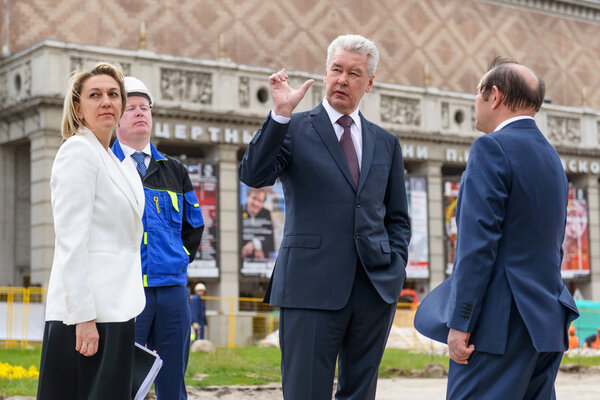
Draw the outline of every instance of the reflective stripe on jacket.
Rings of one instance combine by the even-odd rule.
[[[162,154],[150,143],[152,157],[146,173],[142,180],[145,194],[145,206],[143,218],[144,236],[141,245],[142,270],[144,286],[155,287],[187,284],[187,266],[194,258],[201,239],[204,226],[203,216],[194,190],[185,166],[176,159]],[[112,147],[113,153],[122,161],[125,156],[117,139]]]

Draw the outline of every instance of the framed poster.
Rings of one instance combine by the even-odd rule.
[[[201,242],[199,247],[196,251],[196,255],[194,261],[188,265],[188,277],[193,278],[214,278],[219,277],[217,233],[218,223],[218,193],[217,170],[216,164],[205,162],[187,162],[186,166],[202,212],[204,221],[204,229]]]
[[[444,219],[444,238],[446,265],[445,273],[449,275],[452,273],[456,246],[457,231],[456,218],[456,210],[458,195],[460,184],[460,177],[455,177],[453,178],[445,178],[443,181],[443,203],[444,211],[443,215]]]
[[[562,277],[566,279],[570,279],[582,276],[588,276],[590,273],[589,250],[589,236],[588,215],[587,194],[584,189],[571,187],[569,190],[565,236],[563,244],[563,249],[564,253],[561,268]]]
[[[428,230],[428,215],[427,208],[428,204],[427,191],[427,182],[425,177],[406,177],[405,181],[409,212],[411,223],[412,236],[409,246],[408,264],[406,268],[407,278],[429,278]]]
[[[285,218],[285,206],[282,184],[278,180],[274,186],[257,189],[251,188],[240,182],[240,230],[241,234],[240,251],[242,261],[241,274],[249,276],[270,277],[277,257],[279,247],[283,237],[283,230]]]

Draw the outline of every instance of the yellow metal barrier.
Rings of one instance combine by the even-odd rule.
[[[0,287],[0,347],[11,348],[18,347],[24,348],[36,343],[40,341],[31,341],[29,333],[31,318],[30,308],[36,306],[41,310],[43,296],[46,292],[46,288],[36,287]]]
[[[215,345],[232,348],[241,345],[253,344],[278,328],[278,310],[262,303],[262,299],[249,298],[204,296],[207,306],[209,322],[208,329],[215,329],[215,337],[207,337],[211,340],[216,340]],[[39,346],[42,340],[44,321],[44,301],[47,289],[39,287],[0,287],[0,347],[4,348],[25,347],[35,345]],[[244,320],[245,324],[240,327],[240,320]],[[217,329],[216,325],[220,325],[222,329]],[[246,328],[243,333],[241,328]]]

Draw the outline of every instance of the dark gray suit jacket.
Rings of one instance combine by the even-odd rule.
[[[399,141],[396,137],[361,117],[363,148],[360,178],[358,188],[354,184],[348,165],[324,107],[320,105],[311,111],[293,114],[289,124],[280,124],[269,117],[253,138],[239,167],[239,180],[252,187],[270,186],[279,177],[284,187],[286,217],[283,240],[265,300],[274,306],[332,310],[341,309],[346,303],[351,293],[358,259],[362,263],[370,280],[383,300],[388,303],[396,302],[406,276],[405,270],[410,233],[404,178],[404,169]]]

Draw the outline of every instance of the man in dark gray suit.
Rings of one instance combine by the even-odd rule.
[[[393,319],[397,300],[404,282],[410,231],[401,149],[397,138],[364,118],[357,108],[361,99],[372,87],[379,53],[372,42],[359,35],[344,35],[335,39],[328,48],[325,76],[326,96],[322,103],[311,111],[291,114],[313,82],[308,80],[297,90],[290,88],[285,68],[271,76],[269,82],[274,108],[251,142],[239,168],[240,180],[252,187],[270,186],[280,177],[284,189],[286,212],[284,236],[265,300],[281,308],[280,326],[281,363],[284,399],[331,399],[336,358],[339,358],[336,399],[374,399],[378,368]]]

